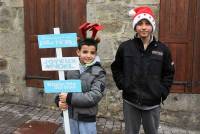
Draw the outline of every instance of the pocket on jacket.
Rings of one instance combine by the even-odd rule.
[[[163,57],[161,56],[152,56],[150,59],[150,63],[149,70],[150,74],[156,75],[160,76],[161,75],[162,69]]]
[[[162,95],[162,92],[160,86],[161,85],[159,77],[155,76],[156,75],[152,75],[148,77],[148,84],[149,92],[151,95],[149,96],[151,96],[155,99],[160,99]]]
[[[125,57],[125,63],[130,63],[134,62],[134,56],[132,55],[125,55],[124,59]]]
[[[129,54],[126,54],[124,58],[125,58],[124,62],[124,66],[125,65],[123,69],[125,70],[123,70],[124,74],[124,78],[122,83],[124,88],[126,88],[126,89],[130,86],[131,78],[131,74],[132,76],[134,69],[135,71],[135,65],[134,56]]]

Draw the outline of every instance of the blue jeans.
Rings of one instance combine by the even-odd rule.
[[[97,134],[96,126],[96,122],[84,122],[71,119],[69,119],[70,127],[71,134]]]

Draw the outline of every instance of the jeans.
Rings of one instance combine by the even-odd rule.
[[[71,119],[69,119],[70,127],[71,134],[97,134],[96,126],[96,122],[84,122]]]
[[[141,110],[131,105],[124,101],[123,104],[124,104],[123,107],[125,123],[125,134],[139,134],[141,123],[143,126],[143,127],[145,134],[158,134],[158,130],[160,118],[160,106],[156,108],[149,110]]]

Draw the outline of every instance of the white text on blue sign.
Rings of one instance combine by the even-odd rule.
[[[63,34],[50,34],[42,35],[38,35],[38,38],[39,48],[56,48],[71,47],[77,47],[77,34],[75,33],[65,33]]]
[[[80,69],[79,64],[79,58],[77,57],[64,57],[60,58],[41,58],[41,63],[43,72],[44,71],[49,71],[64,70],[78,70]]]
[[[44,89],[45,93],[61,93],[76,92],[82,92],[81,89],[81,81],[79,80],[44,80]]]

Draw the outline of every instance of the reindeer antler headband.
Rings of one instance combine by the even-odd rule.
[[[91,38],[94,39],[95,39],[95,37],[98,31],[102,30],[103,28],[104,27],[100,25],[95,23],[96,24],[92,24],[87,22],[83,24],[79,27],[79,29],[81,32],[81,33],[84,41],[87,37],[87,32],[88,30],[93,32],[92,33],[92,34]]]

